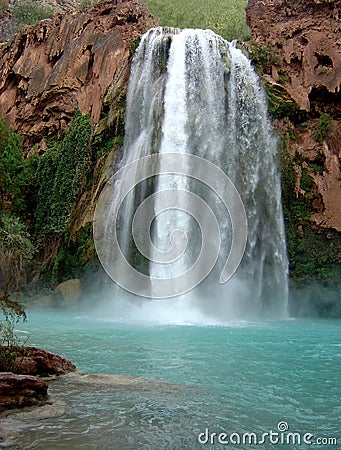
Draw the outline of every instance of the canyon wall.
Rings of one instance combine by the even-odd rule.
[[[274,123],[278,130],[283,172],[283,196],[292,287],[292,292],[296,292],[296,308],[303,296],[298,287],[311,286],[310,300],[321,315],[333,309],[341,312],[340,299],[341,227],[341,176],[340,171],[341,147],[341,0],[249,0],[247,8],[247,19],[251,32],[250,53],[261,75],[268,94],[270,109],[275,119]]]
[[[26,26],[10,41],[0,46],[0,117],[7,117],[16,130],[20,130],[27,145],[39,144],[44,151],[44,139],[53,134],[65,131],[76,109],[85,114],[90,112],[93,126],[99,122],[103,102],[106,94],[112,85],[117,85],[126,81],[128,74],[128,61],[131,50],[131,44],[155,22],[144,6],[135,0],[114,0],[100,3],[92,7],[86,8],[81,11],[71,10],[64,14],[57,14],[50,19],[46,19],[33,26]]]
[[[279,83],[296,103],[301,114],[299,120],[295,120],[289,125],[297,138],[291,142],[290,149],[293,154],[300,154],[305,161],[302,167],[309,170],[309,174],[315,181],[315,198],[312,220],[317,226],[341,231],[341,214],[340,210],[341,200],[340,176],[341,140],[341,5],[341,0],[250,0],[247,9],[248,23],[251,29],[253,42],[269,50],[271,59],[268,71],[264,76],[265,82],[273,86]],[[314,138],[318,124],[318,118],[321,112],[329,114],[331,118],[330,127],[325,139],[320,142]],[[317,172],[309,169],[309,163],[317,160],[324,161],[323,168]],[[280,126],[285,129],[285,124],[281,123]],[[297,188],[299,193],[300,187],[298,183]]]

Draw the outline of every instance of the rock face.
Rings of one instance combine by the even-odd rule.
[[[341,51],[340,44],[341,22],[341,0],[250,0],[247,9],[247,18],[251,31],[251,40],[269,53],[270,66],[264,76],[264,80],[267,84],[280,86],[298,105],[297,119],[287,117],[276,122],[280,130],[288,133],[287,150],[291,153],[297,176],[296,191],[297,196],[313,196],[311,222],[317,230],[324,230],[328,233],[329,228],[341,232],[341,218],[340,209],[341,199],[340,178],[341,142],[340,138],[341,120]],[[320,113],[329,114],[331,121],[322,139],[315,139],[320,126],[319,119]],[[305,191],[302,176],[306,172],[315,182],[310,192]]]
[[[47,395],[48,386],[46,382],[33,376],[23,375],[16,375],[10,372],[0,373],[0,412],[7,409],[16,408],[26,406],[32,406],[44,404],[48,399],[48,393]]]
[[[285,75],[288,81],[286,88],[302,110],[309,110],[318,97],[329,92],[329,98],[336,103],[340,96],[341,70],[341,57],[339,37],[341,32],[341,0],[250,0],[247,9],[247,20],[252,32],[252,39],[255,43],[265,46],[271,46],[274,56],[279,56],[281,62],[280,66],[282,71],[286,71]],[[274,66],[272,77],[277,81],[280,75]]]
[[[17,353],[14,372],[17,373],[31,375],[58,375],[77,370],[76,366],[70,361],[58,355],[36,347],[14,347],[14,349]]]
[[[80,279],[70,279],[58,285],[53,292],[52,295],[55,295],[59,293],[62,295],[65,302],[68,305],[79,302],[81,300],[83,289],[82,283]]]
[[[92,124],[97,124],[100,118],[103,100],[107,91],[118,79],[126,77],[131,43],[155,23],[145,7],[136,0],[114,0],[102,2],[81,11],[70,11],[65,14],[58,14],[33,26],[26,26],[12,40],[0,47],[0,115],[8,117],[14,127],[22,132],[25,142],[40,144],[40,148],[44,151],[44,137],[66,129],[75,110],[79,109],[82,114],[91,113]]]

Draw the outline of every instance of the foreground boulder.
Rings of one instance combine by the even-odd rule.
[[[37,406],[46,403],[48,399],[48,393],[47,395],[48,386],[46,382],[33,376],[23,375],[19,375],[9,372],[2,372],[0,375],[0,412],[9,409],[27,406]]]
[[[34,347],[15,347],[17,355],[14,372],[17,373],[31,375],[57,375],[76,370],[76,366],[70,361],[58,355],[42,349]]]

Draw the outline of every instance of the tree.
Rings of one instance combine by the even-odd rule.
[[[20,184],[24,167],[24,163],[22,143],[22,136],[16,133],[11,131],[6,121],[2,120],[0,123],[0,202],[3,209],[5,200],[12,202],[19,198],[21,193]]]

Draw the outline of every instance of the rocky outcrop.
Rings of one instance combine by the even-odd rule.
[[[12,347],[12,350],[16,353],[16,357],[13,372],[22,374],[33,375],[40,375],[44,376],[49,375],[58,375],[77,370],[76,367],[71,361],[51,352],[35,347],[30,347],[26,346],[24,347]]]
[[[25,406],[36,406],[41,405],[48,400],[48,393],[47,395],[48,386],[45,381],[33,376],[23,375],[19,375],[9,372],[2,372],[0,375],[0,412],[8,409],[17,408]]]
[[[90,113],[93,125],[99,122],[103,101],[111,86],[117,84],[119,79],[127,79],[128,63],[132,42],[155,23],[145,7],[136,0],[114,0],[102,2],[81,11],[70,11],[65,14],[58,14],[33,26],[26,26],[9,42],[0,47],[0,116],[7,116],[16,129],[21,131],[25,142],[40,144],[41,151],[45,148],[44,139],[53,133],[65,131],[75,110],[79,109],[82,114]]]
[[[71,279],[66,281],[59,284],[52,293],[52,297],[61,294],[66,304],[68,305],[79,302],[82,296],[83,291],[83,287],[82,283],[80,279]]]
[[[9,364],[11,372],[0,372],[0,412],[8,409],[19,408],[26,406],[39,406],[47,402],[48,398],[47,390],[48,386],[45,381],[35,376],[42,376],[59,375],[75,371],[76,367],[72,362],[58,355],[36,347],[27,347],[14,346],[10,347],[0,347],[3,350],[2,355]]]
[[[281,77],[286,79],[286,89],[302,110],[309,111],[318,98],[325,93],[324,99],[336,104],[340,98],[341,78],[341,58],[339,37],[341,32],[341,0],[250,0],[247,9],[247,18],[252,34],[252,41],[265,47],[270,47],[275,61],[272,68],[272,76],[277,82]]]
[[[261,56],[267,59],[263,76],[271,97],[281,96],[277,87],[284,91],[286,98],[292,98],[292,104],[298,106],[291,116],[285,109],[286,103],[282,102],[284,112],[281,119],[276,122],[280,131],[288,133],[287,150],[291,154],[297,175],[296,194],[312,201],[311,223],[319,230],[331,229],[341,231],[341,220],[340,209],[341,199],[340,178],[341,142],[340,138],[341,120],[340,100],[341,96],[341,52],[339,39],[341,31],[341,0],[250,0],[247,9],[247,18],[251,31],[251,40],[262,49]],[[322,126],[319,120],[321,112],[330,116],[330,123],[321,136],[317,138]],[[310,176],[314,184],[308,192],[304,187],[302,173]]]

